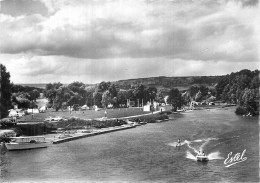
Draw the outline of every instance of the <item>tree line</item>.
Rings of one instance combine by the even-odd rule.
[[[51,83],[47,84],[44,90],[32,87],[24,87],[20,85],[15,85],[10,82],[10,73],[6,71],[6,67],[4,65],[0,64],[1,73],[0,78],[1,83],[0,88],[0,117],[2,118],[8,115],[8,110],[11,109],[14,105],[18,105],[19,108],[25,108],[36,107],[36,100],[40,95],[41,92],[49,101],[48,107],[52,107],[56,110],[62,110],[68,106],[79,105],[97,106],[107,108],[110,104],[114,107],[125,107],[129,100],[133,102],[134,106],[145,104],[149,101],[156,101],[160,103],[166,102],[172,105],[175,111],[185,105],[189,105],[190,101],[203,102],[212,102],[217,100],[223,102],[235,104],[238,106],[236,110],[236,114],[259,114],[259,71],[242,70],[238,72],[219,77],[215,85],[215,86],[208,87],[202,84],[192,85],[186,90],[181,91],[176,88],[158,90],[156,87],[150,87],[140,84],[131,85],[129,89],[121,88],[116,84],[104,81],[95,85],[87,85],[81,82],[74,82],[69,84],[55,83]]]
[[[157,91],[156,87],[147,87],[143,85],[139,85],[133,86],[127,90],[120,89],[117,85],[110,83],[112,82],[106,82],[105,81],[93,86],[87,86],[81,82],[74,82],[67,85],[60,83],[51,83],[47,84],[45,90],[43,91],[44,95],[49,101],[49,107],[53,107],[56,110],[64,109],[68,106],[79,105],[85,105],[91,106],[95,105],[99,107],[107,108],[110,104],[114,107],[126,106],[128,100],[134,101],[136,106],[142,103],[146,104],[148,100],[151,101],[155,100]]]
[[[238,72],[227,75],[220,80],[216,86],[216,94],[217,99],[219,99],[229,103],[233,103],[238,105],[238,107],[236,111],[237,114],[253,114],[251,115],[259,114],[259,70],[251,71],[246,69]]]

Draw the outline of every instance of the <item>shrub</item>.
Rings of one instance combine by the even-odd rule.
[[[169,119],[169,117],[165,114],[161,115],[158,117],[158,120],[162,120]]]
[[[247,110],[246,112],[246,108],[245,110],[244,108],[239,106],[238,108],[237,106],[235,113],[238,115],[242,115],[246,114]]]
[[[159,113],[161,114],[159,115],[164,115],[165,114],[169,115],[173,113],[170,111],[163,111]]]

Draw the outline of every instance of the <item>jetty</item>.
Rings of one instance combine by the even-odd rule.
[[[72,135],[74,136],[70,136],[62,138],[55,139],[51,142],[54,144],[57,144],[66,142],[79,139],[93,136],[102,134],[109,133],[117,131],[118,131],[134,128],[137,126],[130,125],[127,125],[123,126],[113,127],[102,129],[88,133],[76,133]]]

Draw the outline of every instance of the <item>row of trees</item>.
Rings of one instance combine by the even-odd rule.
[[[135,102],[135,106],[142,103],[145,104],[149,101],[165,102],[165,96],[168,96],[167,102],[171,104],[175,110],[180,107],[194,100],[199,102],[204,100],[208,101],[212,101],[216,99],[224,102],[238,104],[237,113],[242,114],[259,114],[259,71],[244,70],[224,76],[222,76],[214,88],[209,88],[203,85],[191,86],[188,90],[181,92],[176,88],[172,88],[170,91],[166,90],[158,90],[154,87],[147,87],[144,85],[136,85],[132,86],[128,89],[121,89],[115,84],[108,82],[102,82],[97,85],[88,86],[81,82],[74,82],[68,85],[65,85],[61,83],[49,83],[44,90],[31,87],[25,87],[18,85],[13,85],[10,81],[10,73],[6,71],[6,67],[4,65],[0,64],[1,73],[0,78],[1,83],[0,88],[0,117],[2,118],[8,115],[8,110],[14,105],[18,105],[19,108],[27,108],[35,106],[36,99],[40,96],[40,92],[43,92],[44,96],[49,99],[49,105],[57,110],[62,109],[67,106],[71,106],[75,104],[82,105],[86,104],[89,106],[97,105],[99,107],[106,107],[110,104],[116,107],[126,104],[129,99]]]
[[[228,75],[221,77],[217,84],[214,88],[208,88],[203,85],[199,86],[191,86],[188,90],[183,93],[181,93],[178,89],[174,88],[170,90],[169,94],[168,103],[172,104],[175,111],[179,107],[192,101],[200,102],[204,101],[207,102],[211,102],[217,100],[227,103],[237,104],[238,106],[236,110],[236,114],[249,114],[254,115],[259,114],[259,70],[252,71],[248,70],[241,70],[241,71]]]
[[[19,109],[20,108],[33,108],[37,107],[36,103],[36,99],[40,97],[40,94],[41,90],[33,87],[24,87],[20,85],[12,85],[12,91],[11,102],[12,106],[17,105]]]
[[[240,106],[237,109],[237,113],[240,114],[259,114],[259,71],[257,70],[253,71],[247,70],[241,70],[240,72],[232,73],[229,75],[227,75],[221,79],[218,83],[216,87],[217,97],[217,99],[222,100],[226,102],[237,104]]]
[[[43,93],[47,99],[48,98],[50,107],[54,107],[57,110],[65,108],[67,106],[72,106],[76,104],[81,105],[85,104],[89,106],[95,105],[99,107],[103,107],[106,108],[110,104],[116,107],[122,105],[126,105],[128,99],[136,102],[134,103],[137,105],[137,101],[145,103],[150,100],[155,100],[157,91],[157,89],[153,87],[147,87],[143,85],[139,85],[135,86],[130,89],[126,90],[120,90],[117,85],[113,84],[109,82],[105,82],[103,81],[97,85],[91,86],[87,86],[81,82],[74,82],[68,85],[64,85],[61,83],[51,83],[47,84],[45,89]]]

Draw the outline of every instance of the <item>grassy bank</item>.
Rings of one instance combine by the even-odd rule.
[[[21,122],[23,121],[30,122],[40,122],[44,121],[45,118],[51,117],[55,117],[59,116],[63,118],[67,118],[75,117],[83,119],[93,119],[98,118],[105,117],[105,110],[96,111],[92,110],[76,111],[72,111],[71,114],[68,110],[64,111],[58,111],[48,110],[44,113],[34,114],[32,119],[32,115],[27,115],[22,117],[17,120]],[[145,112],[140,108],[122,108],[120,109],[107,109],[106,111],[107,115],[106,113],[107,118],[118,118],[130,116],[145,114],[149,113],[150,112]]]

